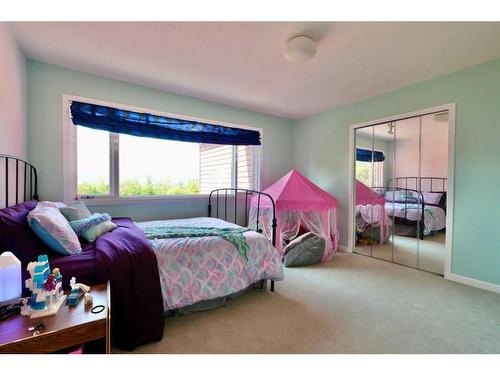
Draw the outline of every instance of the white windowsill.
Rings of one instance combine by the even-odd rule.
[[[184,201],[186,202],[196,200],[205,200],[208,206],[208,194],[201,194],[197,195],[184,195],[162,196],[131,197],[99,197],[87,199],[82,198],[81,201],[85,203],[88,206],[111,205],[118,205],[141,204],[153,204],[173,202],[180,202]]]

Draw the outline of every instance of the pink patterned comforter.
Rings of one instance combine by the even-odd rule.
[[[254,283],[263,279],[279,281],[284,277],[283,267],[278,252],[266,237],[250,230],[244,234],[249,245],[248,262],[243,258],[231,243],[219,237],[202,237],[155,239],[150,241],[156,255],[159,272],[165,311],[188,306],[203,300],[209,300],[229,295],[242,290]],[[135,224],[141,228],[162,225],[171,226],[216,227],[221,228],[238,226],[216,218],[202,217],[198,218],[139,222]]]

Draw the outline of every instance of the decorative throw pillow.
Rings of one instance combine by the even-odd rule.
[[[442,193],[422,192],[424,200],[424,203],[429,204],[439,205],[440,202],[443,195]]]
[[[398,191],[390,190],[392,191],[387,191],[384,196],[385,201],[390,202],[394,202],[401,201],[402,197],[402,191]]]
[[[51,202],[54,203],[57,207],[58,208],[65,207],[69,207],[63,202]]]
[[[73,229],[77,234],[79,236],[83,238],[89,242],[93,242],[99,236],[107,232],[111,231],[117,227],[114,223],[111,222],[111,218],[109,214],[103,213],[96,213],[87,218],[70,222],[70,224]]]
[[[418,203],[419,199],[418,198],[419,194],[417,192],[409,191],[403,191],[401,195],[400,199],[402,202],[411,203]]]
[[[46,245],[59,254],[66,255],[76,254],[82,251],[80,243],[77,236],[65,218],[60,212],[56,205],[52,202],[42,201],[27,215],[28,224],[33,231]]]
[[[325,250],[325,240],[317,236],[310,232],[309,232],[290,242],[284,249],[285,255],[284,260],[284,264],[286,267],[295,266],[304,266],[316,264],[320,262]]]
[[[398,190],[390,190],[385,193],[384,198],[386,202],[399,202],[414,203],[418,203],[418,193],[412,191]]]
[[[63,207],[59,207],[60,211],[69,222],[83,219],[87,218],[91,216],[90,212],[84,203],[79,200],[70,206]]]

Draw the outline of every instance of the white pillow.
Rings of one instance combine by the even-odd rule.
[[[62,255],[69,255],[76,254],[82,251],[80,243],[76,234],[64,216],[61,214],[57,205],[52,202],[42,201],[28,214],[27,218],[29,226],[38,237],[49,247],[54,251]]]
[[[56,205],[57,208],[68,207],[64,202],[51,202],[55,205]]]
[[[408,200],[408,198],[415,198],[412,200],[418,199],[418,193],[408,190],[390,190],[385,193],[384,197],[385,201],[390,202],[396,201],[397,202],[403,202]]]
[[[385,201],[390,202],[397,201],[401,201],[402,199],[402,191],[394,190],[390,190],[392,191],[387,191],[384,196]]]
[[[438,205],[441,199],[443,194],[442,193],[422,192],[424,200],[424,203],[429,204],[433,204]]]

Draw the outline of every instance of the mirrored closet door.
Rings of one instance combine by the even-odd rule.
[[[439,112],[355,129],[355,180],[353,216],[355,252],[364,255],[443,275],[444,270],[448,159],[448,112]]]

